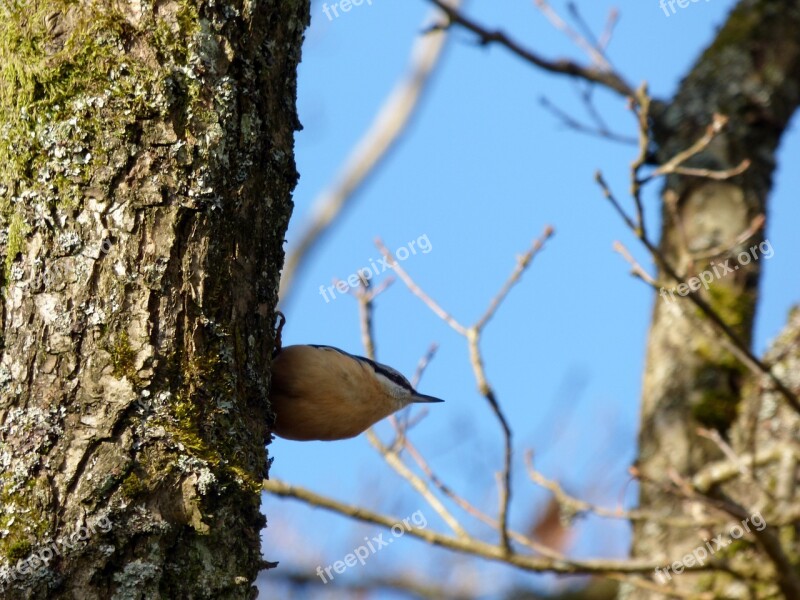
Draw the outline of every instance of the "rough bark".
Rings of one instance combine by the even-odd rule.
[[[0,574],[7,598],[252,598],[261,560],[260,483],[267,469],[268,373],[283,240],[297,176],[293,156],[293,131],[299,127],[295,109],[296,67],[309,12],[309,0],[118,0],[3,0],[0,4],[0,246],[3,256],[0,325],[0,562],[20,567]]]
[[[746,158],[753,164],[743,175],[723,182],[691,177],[670,177],[663,192],[662,252],[686,279],[729,259],[736,272],[715,280],[701,294],[742,340],[749,344],[758,295],[759,272],[763,258],[740,266],[735,257],[763,241],[763,229],[722,256],[697,258],[705,252],[728,244],[749,228],[754,217],[766,212],[778,145],[800,100],[800,1],[744,0],[738,4],[713,42],[686,77],[674,99],[658,106],[653,123],[658,161],[667,160],[699,138],[716,111],[731,118],[726,132],[688,165],[716,169],[733,168]],[[663,515],[720,515],[708,502],[681,500],[663,490],[673,482],[672,472],[689,479],[713,461],[725,458],[718,445],[697,435],[698,427],[716,429],[741,456],[763,447],[765,429],[772,428],[788,441],[797,433],[797,414],[786,408],[764,379],[756,377],[721,344],[719,334],[709,335],[698,311],[675,295],[677,303],[657,297],[650,334],[643,392],[638,466],[645,478],[640,495],[641,507]],[[676,575],[668,585],[690,592],[713,590],[722,597],[753,597],[747,594],[771,590],[788,598],[800,598],[795,575],[781,571],[758,538],[759,571],[774,583],[736,582],[732,576]],[[633,555],[663,560],[665,565],[681,559],[707,539],[727,531],[720,521],[719,531],[705,528],[681,528],[658,521],[635,525]],[[783,491],[785,503],[765,505],[762,498],[735,485],[711,487],[711,495],[730,495],[745,508],[762,510],[767,523],[782,523],[786,504],[800,505],[795,472],[783,473],[793,484]],[[798,392],[798,379],[789,380],[790,371],[779,370],[788,385]],[[796,525],[770,532],[795,538]],[[796,544],[788,564],[795,570],[800,566]],[[768,493],[776,493],[777,480],[762,481]],[[637,591],[626,598],[650,598],[650,592]],[[784,335],[797,335],[796,317]],[[757,416],[766,403],[771,412]],[[763,478],[773,464],[758,473]],[[754,538],[748,538],[743,556]],[[677,212],[666,209],[671,202]]]

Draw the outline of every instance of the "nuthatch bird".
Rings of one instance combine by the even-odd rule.
[[[379,420],[412,403],[443,402],[441,399],[417,393],[406,378],[394,369],[363,357],[352,355],[333,347],[316,345],[294,345],[278,350],[272,362],[272,378],[270,401],[277,418],[272,432],[281,437],[293,440],[334,440],[350,438],[360,434]]]

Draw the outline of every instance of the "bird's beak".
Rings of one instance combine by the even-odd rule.
[[[431,403],[444,402],[444,400],[435,397],[417,393],[414,394],[412,401],[414,403]]]

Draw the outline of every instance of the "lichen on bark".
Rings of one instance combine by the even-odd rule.
[[[293,160],[293,132],[298,126],[295,105],[296,69],[309,10],[307,0],[241,2],[17,0],[0,5],[0,220],[3,261],[0,375],[0,498],[0,561],[20,561],[80,527],[107,520],[114,525],[32,574],[16,575],[5,593],[7,597],[254,597],[252,584],[261,565],[259,492],[266,465],[268,367],[282,245],[297,176]]]
[[[765,241],[763,229],[757,229],[747,241],[739,239],[757,219],[766,216],[777,148],[800,101],[800,4],[795,0],[741,0],[669,102],[657,102],[652,123],[658,161],[665,162],[697,140],[717,112],[728,117],[728,127],[701,153],[691,159],[686,166],[714,169],[731,169],[747,158],[752,164],[743,174],[721,182],[695,177],[669,176],[663,195],[661,251],[687,278],[712,268],[711,259],[730,260],[737,268],[724,277],[715,277],[710,289],[699,293],[745,345],[749,347],[757,303],[761,261],[736,264],[736,256]],[[766,378],[756,374],[729,351],[720,332],[709,328],[705,316],[684,303],[682,311],[658,299],[653,313],[643,391],[638,469],[642,477],[640,507],[666,517],[681,514],[709,516],[708,504],[688,498],[679,501],[662,491],[674,483],[673,475],[690,479],[713,462],[726,458],[720,446],[699,433],[701,427],[714,429],[736,454],[745,455],[755,447],[752,432],[779,426],[764,419],[763,407],[782,404]],[[745,581],[727,574],[684,574],[670,582],[671,589],[686,595],[712,590],[720,597],[744,597],[758,589],[761,598],[780,593],[790,598],[800,595],[796,576],[797,558],[789,568],[767,552],[754,554],[750,545],[731,545],[729,559],[742,569],[759,569],[761,576]],[[634,524],[633,555],[671,563],[698,545],[698,529],[674,527],[656,518]],[[750,506],[758,487],[749,482],[715,489]],[[651,593],[623,586],[622,598],[649,598]],[[780,410],[781,423],[798,425],[785,404]],[[757,481],[778,468],[772,464],[756,473]],[[708,251],[726,246],[725,254],[709,258]],[[779,513],[771,510],[767,522],[779,523]],[[769,435],[759,431],[760,444],[769,442]],[[706,257],[691,261],[691,252]],[[798,383],[784,380],[790,388]]]

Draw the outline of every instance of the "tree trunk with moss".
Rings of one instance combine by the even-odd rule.
[[[667,587],[690,593],[713,591],[721,598],[800,598],[800,561],[797,538],[800,525],[800,491],[798,487],[797,414],[766,378],[755,375],[720,342],[723,337],[693,305],[677,295],[656,298],[644,382],[638,468],[642,474],[640,506],[664,518],[635,523],[634,555],[681,567],[696,548],[706,548],[708,560],[727,560],[735,574],[676,573],[674,569],[655,578]],[[724,181],[672,175],[664,188],[661,251],[685,280],[718,268],[710,287],[698,292],[745,344],[750,345],[761,264],[772,248],[761,229],[745,240],[743,235],[767,209],[778,145],[800,100],[800,2],[796,0],[745,0],[739,3],[711,46],[704,52],[669,104],[655,104],[652,125],[658,147],[653,151],[659,162],[665,162],[700,138],[715,112],[731,119],[724,133],[686,166],[723,170],[733,168],[747,158],[753,163],[743,175]],[[796,395],[800,390],[800,325],[796,314],[766,361]],[[731,528],[759,510],[768,526],[722,548],[705,544],[720,534],[729,542]],[[741,460],[766,452],[772,457],[756,467],[734,465],[734,477],[706,478],[714,465],[730,469],[731,458],[721,449],[726,443]],[[677,489],[676,481],[693,482],[704,482],[691,499]],[[625,598],[652,598],[652,592],[626,589]],[[698,526],[678,527],[669,517],[690,517]],[[697,430],[716,431],[723,444],[700,435]]]
[[[3,598],[252,598],[261,560],[260,484],[267,468],[268,373],[283,240],[297,176],[293,156],[293,132],[299,127],[295,109],[296,69],[309,11],[308,0],[122,2],[57,0],[1,0],[0,7],[0,249],[3,254],[0,329],[0,566]]]

